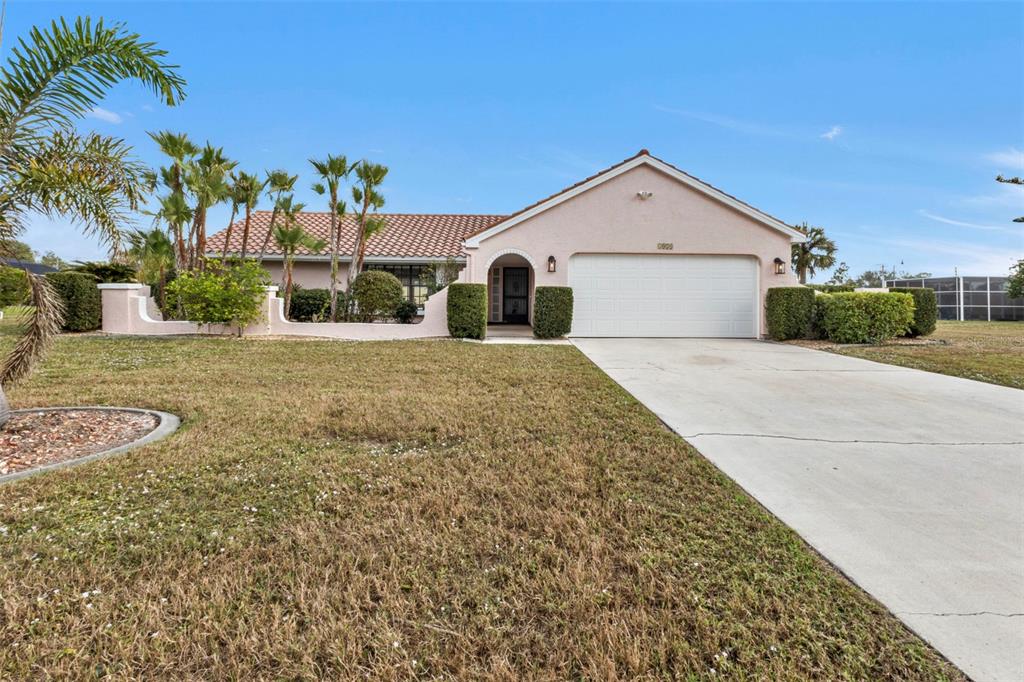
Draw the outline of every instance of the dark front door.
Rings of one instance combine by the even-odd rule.
[[[503,317],[505,323],[520,324],[528,324],[529,314],[528,316],[529,269],[516,267],[512,268],[507,267],[503,269]]]

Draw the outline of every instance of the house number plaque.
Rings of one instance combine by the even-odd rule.
[[[657,250],[673,250],[673,243],[663,242],[657,244]]]

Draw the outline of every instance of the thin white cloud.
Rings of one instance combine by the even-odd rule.
[[[1014,147],[1010,147],[1001,151],[994,152],[984,155],[984,159],[992,164],[1005,170],[1024,170],[1024,152]]]
[[[99,107],[95,107],[87,113],[88,117],[119,125],[123,120],[122,116],[114,112]]]
[[[990,247],[974,243],[958,242],[948,242],[932,240],[903,239],[901,240],[879,240],[883,243],[902,249],[909,249],[924,266],[924,270],[939,274],[951,275],[953,266],[957,267],[961,275],[978,275],[1001,276],[1008,272],[1010,265],[1023,255],[1020,250],[1015,251],[1004,248]],[[941,261],[929,261],[925,254],[941,257]]]
[[[819,136],[829,141],[833,141],[843,132],[843,128],[838,125],[833,125],[829,130]]]
[[[656,110],[681,116],[731,130],[748,134],[765,136],[786,137],[794,137],[793,133],[779,128],[754,122],[741,120],[714,114],[667,107],[660,105],[653,105]]]
[[[148,104],[142,104],[141,106],[141,110],[146,112],[150,112],[154,111],[154,109],[152,105]]]
[[[1021,231],[1008,227],[993,225],[988,225],[961,221],[933,214],[921,208],[917,213],[931,220],[945,224],[978,230],[991,231],[999,231],[1013,233],[1017,233]]]

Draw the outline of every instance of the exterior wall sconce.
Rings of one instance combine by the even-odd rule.
[[[638,191],[636,195],[640,200],[647,200],[653,196],[653,192],[649,191]]]
[[[786,265],[784,261],[780,258],[776,257],[774,260],[774,271],[776,275],[781,275],[785,274],[786,270]]]
[[[556,272],[556,260],[553,255],[548,257],[547,262],[547,270],[550,274]]]

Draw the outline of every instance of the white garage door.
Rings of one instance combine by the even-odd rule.
[[[575,255],[570,259],[568,277],[574,296],[573,337],[756,337],[757,274],[754,258],[734,256],[652,255],[609,255]]]

